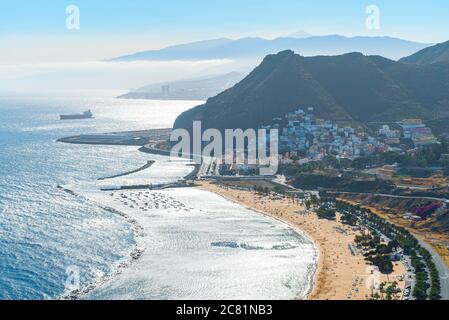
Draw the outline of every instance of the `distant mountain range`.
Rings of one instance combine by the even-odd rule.
[[[207,76],[203,77],[155,84],[143,87],[132,91],[124,95],[118,97],[118,98],[129,99],[144,99],[167,100],[205,100],[220,93],[233,86],[244,78],[244,74],[236,72],[233,72],[221,75]]]
[[[246,38],[234,40],[224,38],[220,39],[202,41],[168,47],[160,50],[145,51],[112,59],[111,61],[168,60],[200,60],[223,59],[254,58],[262,58],[269,54],[289,49],[299,53],[304,56],[327,55],[336,55],[351,52],[360,52],[367,55],[381,55],[395,60],[412,54],[431,45],[389,37],[347,37],[338,35],[318,36],[308,36],[302,32],[297,37],[294,33],[291,37],[285,37],[268,40],[260,38]]]
[[[449,62],[449,41],[430,47],[424,49],[408,57],[402,59],[399,61],[406,63],[424,64],[428,64],[442,62]]]
[[[268,55],[259,66],[252,71],[248,76],[232,88],[208,100],[206,104],[199,106],[180,115],[175,123],[175,128],[191,128],[193,120],[201,120],[204,128],[252,128],[271,123],[273,118],[282,116],[301,107],[314,106],[317,116],[327,119],[364,122],[377,121],[396,121],[404,118],[441,119],[449,116],[449,63],[428,64],[424,65],[402,63],[378,56],[366,56],[360,53],[352,53],[336,56],[303,57],[288,50],[274,55]]]

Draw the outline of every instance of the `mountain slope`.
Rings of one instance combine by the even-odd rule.
[[[399,61],[406,63],[425,64],[429,64],[441,62],[449,62],[449,41],[441,43],[431,47],[426,48],[410,56],[404,58]]]
[[[326,119],[341,120],[353,120],[362,122],[375,121],[393,121],[408,117],[430,119],[436,115],[449,114],[449,64],[440,67],[411,65],[397,62],[378,56],[365,56],[359,53],[353,53],[337,56],[302,57],[291,51],[284,51],[274,55],[267,56],[261,64],[243,80],[232,88],[208,100],[206,104],[199,106],[180,115],[176,121],[175,126],[190,129],[194,120],[202,120],[204,128],[253,128],[270,123],[274,117],[282,116],[301,107],[313,106],[317,115]]]
[[[236,40],[224,39],[209,40],[173,46],[159,50],[145,51],[112,59],[112,61],[160,60],[199,60],[222,59],[251,58],[261,58],[271,53],[289,49],[297,52],[304,56],[325,55],[334,55],[357,51],[369,55],[381,54],[392,59],[398,59],[411,54],[430,45],[388,37],[347,37],[336,35],[330,35],[328,36],[313,36],[304,38],[290,37],[277,38],[272,40],[268,40],[259,38],[245,38]]]

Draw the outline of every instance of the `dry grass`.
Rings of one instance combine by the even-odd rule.
[[[447,245],[449,242],[449,235],[440,232],[436,232],[424,226],[425,222],[420,222],[414,223],[409,221],[402,218],[402,215],[398,214],[393,214],[387,213],[393,209],[383,207],[381,209],[372,205],[361,204],[357,201],[348,199],[344,197],[339,197],[339,199],[346,201],[354,205],[360,205],[365,208],[370,210],[374,213],[392,223],[405,228],[414,234],[420,239],[431,245],[434,249],[440,256],[449,268],[449,252]]]

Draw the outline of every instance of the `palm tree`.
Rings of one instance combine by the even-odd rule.
[[[382,301],[384,299],[385,287],[386,283],[381,283],[379,286],[379,291],[381,294]]]

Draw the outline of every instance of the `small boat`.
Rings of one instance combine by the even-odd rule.
[[[60,120],[68,120],[85,119],[89,119],[93,118],[93,115],[91,111],[89,110],[79,114],[74,114],[64,115],[60,115]]]

